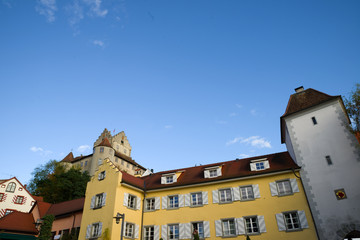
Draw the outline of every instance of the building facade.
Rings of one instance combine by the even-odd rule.
[[[349,120],[341,96],[331,96],[313,89],[304,90],[301,86],[290,98],[285,113],[281,118],[281,140],[286,146],[291,156],[301,168],[302,179],[319,235],[320,239],[328,240],[343,239],[355,233],[360,233],[360,189],[358,185],[360,181],[360,146],[354,135],[349,130]]]
[[[63,164],[69,166],[67,167],[75,166],[87,172],[93,177],[94,173],[102,163],[104,159],[108,159],[114,163],[118,167],[122,170],[132,175],[136,175],[141,176],[146,170],[145,168],[136,162],[131,158],[131,147],[129,142],[124,132],[123,131],[113,136],[112,136],[110,131],[105,128],[102,133],[94,143],[93,153],[88,155],[74,157],[72,151],[60,162]]]
[[[124,214],[125,219],[123,233],[125,239],[161,239],[165,240],[176,239],[192,239],[194,233],[198,233],[201,239],[217,239],[230,238],[245,239],[247,234],[253,239],[317,239],[315,228],[299,176],[300,168],[296,165],[287,152],[268,155],[207,165],[161,172],[142,177],[135,177],[122,171],[111,160],[106,160],[88,183],[80,232],[79,239],[89,239],[107,236],[111,239],[118,239],[121,232],[121,224],[117,224],[114,218],[117,214]]]

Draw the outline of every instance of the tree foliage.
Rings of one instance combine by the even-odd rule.
[[[56,203],[75,199],[80,198],[85,196],[87,182],[91,179],[87,172],[81,172],[81,170],[73,167],[68,170],[61,164],[54,160],[50,160],[49,162],[35,169],[32,174],[34,176],[29,185],[29,191],[33,194],[37,196],[42,196],[45,202]]]
[[[54,219],[55,219],[53,215],[45,215],[42,220],[43,220],[40,230],[40,233],[38,239],[41,240],[47,240],[51,238],[52,236],[51,232],[52,226]]]
[[[351,124],[352,131],[355,133],[358,132],[360,132],[360,84],[356,84],[356,88],[355,91],[351,92],[351,94],[349,98],[345,98],[344,101],[347,112],[350,118],[352,123]]]

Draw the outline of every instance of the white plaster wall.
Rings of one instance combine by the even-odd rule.
[[[344,125],[345,116],[342,112],[340,103],[337,100],[290,116],[285,119],[290,134],[285,137],[292,139],[291,142],[287,139],[286,143],[290,150],[294,147],[294,153],[298,163],[302,168],[303,175],[311,188],[306,189],[308,196],[312,196],[315,203],[312,210],[315,216],[317,213],[321,224],[317,223],[323,233],[322,239],[338,239],[336,233],[340,229],[342,224],[355,223],[359,223],[360,228],[360,205],[359,201],[360,197],[360,157],[354,144],[355,138],[349,138],[350,135]],[[348,198],[343,200],[337,200],[333,190],[344,188]],[[329,155],[334,165],[328,165],[325,156]],[[310,118],[316,117],[317,123],[315,126]]]

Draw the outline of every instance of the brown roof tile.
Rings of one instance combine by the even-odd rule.
[[[67,162],[71,163],[74,159],[73,153],[71,152],[60,162]]]
[[[104,138],[100,144],[96,146],[104,146],[112,148],[112,146],[108,139],[109,138]]]
[[[3,230],[12,232],[23,233],[32,234],[34,235],[38,233],[37,229],[35,227],[33,216],[31,213],[24,213],[16,211],[14,211],[0,219],[0,229]]]
[[[75,212],[82,211],[83,209],[85,198],[80,198],[78,199],[72,200],[59,203],[55,204],[52,204],[52,205],[47,212],[47,214],[51,214],[55,216],[56,217],[57,216],[64,215]]]
[[[134,160],[130,157],[126,155],[119,152],[115,151],[115,156],[116,156],[126,161],[127,161],[132,164],[138,167],[144,169],[142,170],[146,170],[146,168],[145,168],[139,164]]]
[[[204,183],[223,180],[253,176],[293,169],[299,169],[300,167],[293,161],[288,152],[281,152],[272,154],[254,157],[250,158],[233,160],[233,161],[222,162],[206,165],[160,172],[140,178],[136,178],[128,174],[123,174],[122,182],[124,182],[139,188],[144,189],[144,181],[146,190],[149,190],[188,185]],[[261,159],[266,157],[270,164],[270,168],[262,171],[250,171],[250,162],[257,159]],[[222,165],[222,176],[214,178],[204,178],[204,169],[207,168]],[[161,183],[161,177],[165,174],[178,172],[182,170],[182,173],[175,183],[165,185]]]

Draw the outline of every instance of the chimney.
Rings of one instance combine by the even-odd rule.
[[[298,93],[304,91],[304,87],[303,86],[299,86],[301,87],[295,88],[295,92]]]

